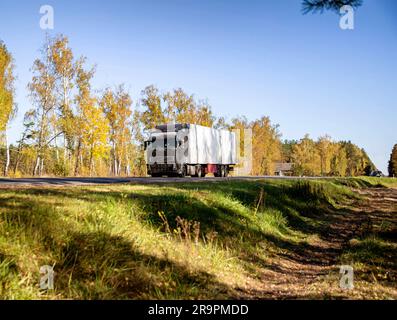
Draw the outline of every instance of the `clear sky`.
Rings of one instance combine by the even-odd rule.
[[[76,55],[86,55],[90,64],[98,64],[94,87],[98,89],[124,83],[136,102],[142,89],[149,84],[155,84],[163,91],[181,87],[199,98],[208,99],[215,113],[230,118],[236,115],[244,115],[250,120],[267,114],[274,123],[278,123],[284,139],[298,139],[308,132],[312,138],[327,134],[338,140],[350,140],[366,150],[379,169],[385,172],[392,147],[397,140],[397,0],[364,0],[363,5],[355,13],[354,30],[340,30],[338,14],[332,13],[301,15],[301,0],[257,1],[211,0],[71,1],[42,1],[0,0],[0,36],[14,56],[17,69],[17,101],[20,111],[10,130],[11,141],[18,139],[21,133],[23,113],[30,108],[26,87],[31,78],[30,68],[45,38],[45,33],[39,26],[41,5],[51,4],[55,11],[55,29],[49,33],[67,35]]]

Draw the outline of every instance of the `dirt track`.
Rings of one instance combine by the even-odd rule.
[[[244,298],[295,299],[314,298],[318,299],[329,298],[353,299],[358,298],[376,298],[379,291],[384,291],[374,274],[372,274],[368,283],[361,281],[361,274],[355,274],[356,284],[354,290],[350,291],[339,289],[339,269],[341,264],[346,264],[341,258],[342,253],[349,248],[351,241],[361,237],[380,233],[382,224],[387,222],[391,228],[388,234],[396,245],[397,225],[397,189],[372,188],[357,190],[366,200],[354,202],[344,209],[335,211],[328,216],[329,224],[318,236],[318,240],[304,246],[289,247],[281,257],[278,253],[265,267],[260,280],[255,279],[249,284],[247,290],[241,290]],[[397,269],[386,271],[390,280],[391,286],[387,285],[387,295],[397,299]],[[390,260],[397,260],[397,252],[390,252]]]

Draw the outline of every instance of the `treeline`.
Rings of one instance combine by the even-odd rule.
[[[319,138],[315,142],[307,135],[299,141],[284,141],[283,146],[283,152],[284,160],[294,164],[293,169],[294,175],[319,176],[351,176],[370,175],[376,168],[365,151],[349,141],[344,141],[336,142],[332,141],[331,137],[327,135]]]
[[[0,43],[0,130],[1,136],[0,165],[5,176],[40,176],[44,175],[65,176],[96,176],[145,175],[146,171],[142,146],[146,131],[161,123],[173,122],[180,123],[192,123],[220,128],[235,129],[251,128],[252,132],[253,164],[251,174],[256,175],[274,175],[276,162],[293,162],[293,175],[324,175],[351,176],[367,174],[375,168],[365,151],[350,142],[335,142],[327,135],[315,141],[306,136],[299,141],[282,141],[278,125],[272,124],[269,118],[265,116],[250,122],[244,117],[239,117],[229,120],[214,115],[207,101],[198,99],[179,88],[163,94],[156,86],[151,85],[142,90],[140,99],[134,103],[123,85],[96,90],[92,86],[92,80],[95,75],[95,67],[87,66],[87,59],[83,57],[76,58],[65,35],[47,39],[41,51],[41,57],[34,61],[32,69],[32,78],[27,87],[29,92],[32,107],[24,116],[24,129],[17,143],[7,146],[7,127],[17,112],[14,96],[14,62],[4,43]],[[241,130],[241,149],[244,144],[244,131]]]
[[[395,144],[393,148],[391,153],[390,158],[388,165],[388,169],[389,177],[397,177],[397,144]]]

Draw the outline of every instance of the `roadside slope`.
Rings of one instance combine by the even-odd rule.
[[[0,298],[82,299],[213,298],[397,298],[396,284],[396,229],[397,225],[396,190],[380,187],[390,180],[360,179],[333,179],[320,181],[286,180],[222,181],[150,185],[121,185],[50,188],[24,188],[0,191]],[[54,292],[40,291],[38,287],[39,269],[43,265],[53,265],[56,273]],[[339,289],[339,267],[341,263],[353,265],[355,272],[355,289],[347,292]]]

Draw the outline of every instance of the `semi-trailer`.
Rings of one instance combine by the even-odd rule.
[[[145,157],[147,165],[147,174],[153,177],[168,176],[178,176],[182,177],[186,176],[201,177],[211,173],[216,177],[227,177],[237,163],[237,152],[236,137],[235,133],[228,130],[219,129],[193,124],[165,124],[157,126],[148,132],[148,139],[144,142],[145,150]]]

